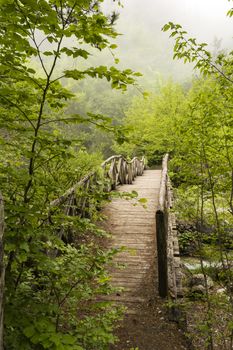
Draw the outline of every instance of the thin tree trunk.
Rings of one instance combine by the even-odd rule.
[[[4,204],[2,196],[0,192],[0,350],[4,350],[3,339],[3,332],[4,326],[3,322],[4,310],[4,295],[5,279],[5,275],[4,254],[4,246],[3,242],[4,234]]]

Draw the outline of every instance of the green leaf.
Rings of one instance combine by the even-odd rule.
[[[34,69],[30,68],[29,68],[26,70],[30,73],[35,74],[36,72]]]
[[[116,49],[118,46],[115,44],[111,44],[110,47],[110,49]]]
[[[170,24],[165,24],[162,29],[162,31],[166,32],[167,31],[170,29]]]
[[[140,202],[142,204],[143,204],[147,203],[147,199],[145,198],[141,198],[137,201]]]
[[[27,252],[29,252],[29,244],[26,242],[22,242],[20,245],[20,249],[22,249]]]
[[[175,31],[171,33],[170,36],[170,37],[174,37],[177,33],[177,31]]]
[[[62,343],[66,345],[71,345],[75,344],[77,340],[76,337],[73,336],[68,334],[64,334],[62,337]]]
[[[30,338],[36,333],[36,329],[35,329],[34,325],[29,325],[31,326],[27,326],[23,331],[24,335],[29,338]]]
[[[52,56],[55,54],[53,52],[49,51],[45,51],[44,50],[43,55],[48,56]]]

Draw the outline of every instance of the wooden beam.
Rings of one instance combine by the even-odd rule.
[[[167,219],[167,215],[164,211],[160,210],[156,210],[156,229],[157,245],[157,249],[158,271],[158,286],[159,296],[165,299],[168,295],[168,279],[167,258],[167,227],[166,223]]]

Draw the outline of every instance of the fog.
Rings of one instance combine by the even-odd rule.
[[[210,50],[223,49],[232,49],[233,20],[225,15],[231,6],[230,2],[226,0],[129,0],[122,0],[123,9],[116,5],[116,1],[112,6],[112,0],[107,0],[104,4],[104,12],[109,12],[114,8],[120,15],[116,28],[122,35],[117,39],[118,47],[116,54],[120,59],[120,67],[128,66],[143,73],[146,79],[153,80],[157,76],[182,81],[186,80],[191,77],[193,73],[192,66],[188,64],[184,65],[181,61],[172,61],[172,51],[174,40],[169,38],[169,32],[163,33],[161,30],[162,26],[169,21],[181,24],[190,37],[195,37],[200,42],[208,42]]]

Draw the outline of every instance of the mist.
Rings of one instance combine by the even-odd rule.
[[[226,0],[197,0],[193,1],[189,0],[124,0],[122,1],[123,7],[112,5],[112,0],[107,0],[104,4],[104,11],[109,12],[114,9],[120,15],[116,25],[117,31],[122,34],[117,40],[118,48],[115,55],[120,59],[120,67],[129,67],[144,74],[144,77],[150,85],[154,79],[162,78],[166,79],[171,78],[176,81],[183,82],[190,78],[194,74],[192,65],[188,64],[184,65],[182,61],[172,61],[174,40],[170,38],[168,32],[165,33],[160,30],[168,21],[181,24],[188,33],[188,37],[196,37],[198,42],[207,42],[211,51],[232,49],[232,20],[226,16],[231,4]]]

